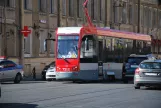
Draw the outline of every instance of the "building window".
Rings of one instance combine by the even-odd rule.
[[[93,21],[94,17],[94,0],[91,0],[91,18]]]
[[[74,0],[69,0],[69,16],[73,17],[74,15]]]
[[[24,39],[24,51],[26,54],[26,39]]]
[[[47,51],[47,40],[44,40],[44,49],[42,50]]]
[[[127,3],[125,2],[123,3],[122,14],[122,23],[126,23],[127,21]]]
[[[94,0],[94,14],[95,12],[94,17],[94,19],[95,21],[100,13],[98,11],[98,0]],[[96,15],[96,13],[97,13],[97,14]]]
[[[54,13],[54,0],[50,0],[50,13]]]
[[[10,2],[12,1],[8,0],[4,0],[6,1],[6,6],[9,7],[10,7]]]
[[[132,5],[129,5],[129,23],[132,24],[133,22],[132,23],[133,18],[133,16],[132,18],[133,12]]]
[[[4,0],[6,5],[6,7],[15,7],[15,0]]]
[[[50,0],[50,6],[49,10],[50,8],[49,12],[52,14],[57,12],[57,0]]]
[[[161,26],[161,11],[158,12],[158,18],[159,16],[158,21],[159,19],[158,23],[160,28]]]
[[[142,27],[144,23],[143,24],[144,18],[144,11],[143,6],[141,6],[140,11],[140,23]]]
[[[103,21],[105,20],[105,5],[108,5],[106,4],[105,4],[105,0],[100,0],[101,4],[100,2],[100,20]]]
[[[32,0],[24,0],[24,9],[29,10],[33,9],[32,8]]]
[[[147,12],[147,7],[144,7],[144,27],[146,27],[147,17],[148,17]]]
[[[135,8],[135,15],[134,13],[135,17],[134,15],[135,21],[136,26],[138,23],[138,5],[136,3]]]
[[[148,8],[147,13],[148,15],[146,25],[147,23],[147,27],[151,28],[152,26],[152,12],[151,8]]]
[[[114,11],[113,9],[114,13],[113,12],[114,15],[114,22],[117,23],[118,21],[118,12],[117,3],[115,3],[114,7],[113,5]]]
[[[151,27],[152,27],[151,14],[151,9],[148,7],[144,7],[144,26],[148,28]]]
[[[39,11],[42,12],[46,12],[47,7],[46,4],[46,0],[39,0]]]
[[[62,6],[63,10],[62,8],[62,13],[65,17],[66,15],[66,0],[64,0],[62,1],[63,5],[62,3],[63,8]]]
[[[29,34],[29,36],[24,39],[24,53],[26,54],[30,54],[31,52],[31,34]],[[29,29],[31,29],[30,27]]]
[[[153,17],[152,15],[153,19],[152,17],[153,28],[156,28],[157,26],[157,9],[153,9]]]
[[[103,0],[100,0],[99,3],[100,7],[99,5],[100,9],[99,10],[100,15],[100,19],[99,17],[100,21],[102,21],[103,17],[102,14],[103,16],[103,8],[102,10],[103,6],[103,3],[102,5]]]
[[[77,0],[77,6],[78,8],[77,13],[77,17],[79,17],[79,18],[83,16],[83,10],[82,6],[83,2],[82,0]]]

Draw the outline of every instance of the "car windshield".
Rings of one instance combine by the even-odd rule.
[[[146,63],[141,63],[140,66],[141,69],[161,69],[161,63],[155,62],[144,62]]]
[[[148,59],[145,57],[129,57],[127,61],[128,63],[133,64],[139,65],[142,61]]]
[[[78,46],[79,36],[58,36],[58,46],[57,51],[58,55],[57,53],[57,58],[77,58],[78,56],[78,49],[77,51]]]

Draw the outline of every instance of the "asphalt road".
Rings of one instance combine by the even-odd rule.
[[[82,83],[60,82],[50,82],[34,81],[28,82],[30,81],[25,81],[20,84],[16,84],[8,83],[2,84],[2,96],[0,100],[0,108],[161,108],[161,89],[157,88],[142,88],[139,90],[135,90],[133,86],[133,84],[124,84],[120,82],[110,83]]]

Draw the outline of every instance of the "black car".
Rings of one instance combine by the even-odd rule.
[[[122,71],[122,79],[124,83],[128,83],[129,78],[130,79],[133,79],[134,78],[134,74],[137,67],[138,69],[139,64],[144,60],[153,59],[155,59],[155,57],[151,55],[137,55],[133,54],[131,55],[127,58],[123,64]]]
[[[42,79],[45,80],[46,80],[46,70],[47,72],[48,68],[53,67],[55,66],[55,62],[51,62],[50,64],[45,66],[41,74],[42,75]]]

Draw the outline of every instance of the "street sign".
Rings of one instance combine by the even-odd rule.
[[[28,29],[28,26],[24,26],[24,28],[25,29],[21,30],[21,33],[25,36],[23,37],[28,37],[28,36],[31,32],[32,31]]]

